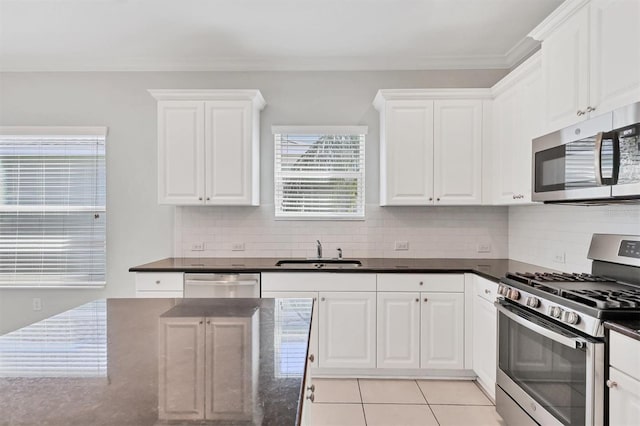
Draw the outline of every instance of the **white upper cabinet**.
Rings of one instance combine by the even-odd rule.
[[[542,41],[542,53],[545,105],[546,133],[577,123],[585,119],[640,100],[640,29],[637,24],[640,19],[640,3],[636,0],[569,0],[563,4],[530,33],[531,38]]]
[[[461,204],[482,204],[482,100],[439,100],[434,102],[434,192],[436,205],[444,204],[448,205]]]
[[[490,99],[490,89],[444,89],[440,90],[422,89],[379,90],[373,104],[380,113],[380,204],[398,206],[482,204],[482,157],[483,99]]]
[[[493,104],[493,125],[490,151],[491,151],[492,166],[488,168],[485,177],[491,180],[491,201],[495,204],[522,204],[531,203],[531,171],[532,139],[543,133],[543,102],[540,94],[542,87],[542,78],[540,54],[536,54],[493,87],[495,98]]]
[[[258,90],[151,90],[150,92],[158,101],[158,201],[162,204],[185,205],[259,205],[259,113],[266,103]]]

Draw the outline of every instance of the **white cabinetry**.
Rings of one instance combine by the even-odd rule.
[[[609,424],[618,426],[637,425],[640,417],[640,362],[637,357],[640,352],[640,341],[635,340],[611,330],[610,335],[610,355],[609,378],[607,385],[609,389]]]
[[[136,297],[151,298],[183,298],[183,291],[184,284],[183,277],[183,273],[165,273],[139,272],[135,274],[136,288]]]
[[[525,204],[531,202],[531,191],[532,139],[543,133],[543,109],[541,93],[542,87],[541,60],[539,52],[529,59],[492,88],[495,98],[493,104],[493,125],[491,150],[492,167],[488,168],[485,178],[491,182],[491,201],[495,204]]]
[[[266,103],[258,90],[150,90],[151,94],[158,100],[158,202],[162,204],[189,205],[259,205],[259,113]]]
[[[312,367],[323,368],[340,368],[344,369],[357,368],[375,368],[376,364],[375,344],[376,328],[376,275],[355,273],[262,273],[261,278],[262,297],[314,297],[318,298],[313,320],[311,339],[316,341],[310,343],[310,354],[315,354]],[[317,350],[313,348],[317,341]],[[317,332],[317,339],[313,334]]]
[[[439,90],[380,90],[373,103],[380,114],[381,131],[380,138],[381,171],[380,184],[380,205],[439,205],[480,204],[482,200],[482,159],[483,99],[490,99],[490,91],[486,89],[457,89]]]
[[[378,360],[377,364],[379,368],[415,368],[449,370],[459,370],[464,368],[464,276],[456,274],[378,274]]]
[[[640,29],[637,24],[640,19],[640,2],[633,0],[576,0],[566,2],[540,24],[529,36],[542,42],[542,54],[545,106],[546,130],[551,131],[574,124],[586,118],[604,113],[621,106],[640,100]]]
[[[474,275],[473,279],[474,283],[473,310],[473,369],[478,377],[478,382],[491,397],[495,399],[496,366],[497,354],[497,311],[494,305],[497,292],[497,284],[493,282]]]
[[[376,346],[375,342],[376,326],[376,292],[320,292],[319,315],[319,367],[324,368],[376,368]]]

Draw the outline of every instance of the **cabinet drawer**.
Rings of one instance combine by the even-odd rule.
[[[183,291],[183,273],[136,273],[136,291]]]
[[[377,279],[377,287],[378,291],[422,292],[464,292],[464,274],[398,274],[392,273],[390,274],[378,274]]]
[[[497,290],[498,284],[492,281],[475,276],[474,277],[474,291],[476,295],[492,303],[495,302],[497,295]]]
[[[614,331],[611,331],[610,336],[610,365],[636,379],[640,379],[640,362],[638,355],[640,352],[640,341],[638,341]]]
[[[376,291],[376,275],[364,273],[348,273],[314,272],[301,273],[293,272],[284,272],[282,273],[265,273],[261,274],[261,288],[263,292],[278,291]]]

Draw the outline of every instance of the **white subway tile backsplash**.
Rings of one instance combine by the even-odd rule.
[[[568,272],[591,272],[591,262],[587,257],[592,234],[597,233],[607,233],[640,235],[640,205],[583,206],[544,205],[509,207],[509,224],[508,228],[509,258]],[[554,253],[565,252],[565,264],[554,262]]]
[[[366,219],[362,221],[341,221],[275,220],[273,204],[256,207],[177,207],[175,215],[175,234],[174,255],[180,257],[234,257],[240,254],[244,257],[310,257],[316,255],[315,239],[319,239],[323,242],[325,256],[335,256],[337,246],[342,248],[345,257],[412,257],[503,258],[508,256],[508,211],[506,207],[382,207],[375,205],[366,205]],[[394,241],[409,241],[409,251],[394,251]],[[491,243],[491,253],[477,253],[477,243]],[[205,241],[205,251],[191,251],[191,244],[195,241]],[[232,243],[245,242],[245,251],[240,253],[231,251]]]

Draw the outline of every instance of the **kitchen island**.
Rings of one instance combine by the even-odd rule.
[[[0,337],[0,425],[134,425],[139,426],[168,424],[243,425],[295,425],[300,423],[312,308],[312,299],[108,299],[91,302]]]

